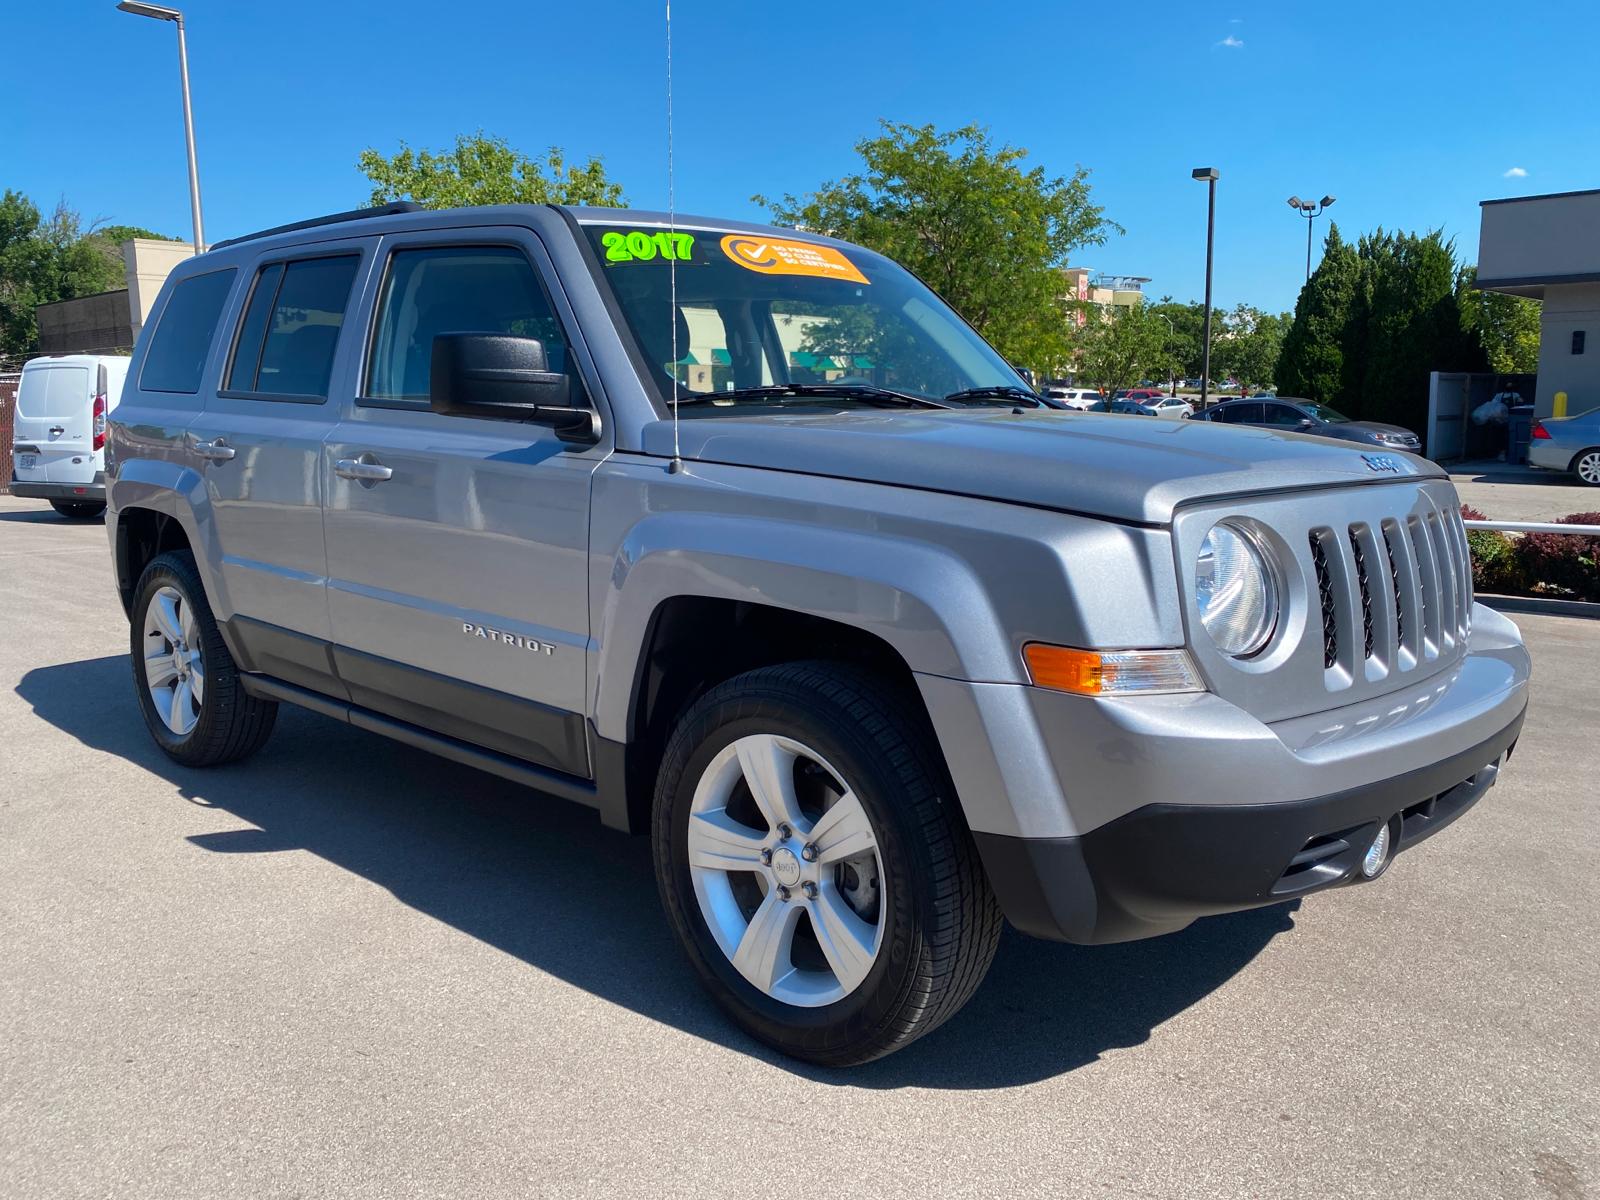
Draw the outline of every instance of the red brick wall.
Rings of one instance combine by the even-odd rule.
[[[8,493],[13,463],[12,455],[13,429],[16,393],[18,389],[20,376],[15,373],[0,374],[0,447],[6,456],[0,466],[0,494]]]

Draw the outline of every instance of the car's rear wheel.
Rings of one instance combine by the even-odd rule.
[[[1600,447],[1594,447],[1582,451],[1573,458],[1571,465],[1571,470],[1583,484],[1590,486],[1600,486]]]
[[[834,664],[802,663],[751,671],[713,689],[688,711],[669,742],[658,781],[653,838],[658,883],[669,919],[705,985],[745,1030],[785,1053],[831,1067],[865,1062],[906,1045],[956,1013],[980,983],[995,951],[1002,920],[931,739],[886,689],[870,676]]]
[[[245,758],[260,748],[272,730],[278,705],[247,695],[241,685],[239,673],[215,623],[192,557],[186,552],[170,552],[156,557],[145,569],[136,588],[131,621],[131,656],[136,694],[150,734],[167,755],[188,766],[212,766]]]
[[[103,502],[50,500],[50,504],[58,514],[73,519],[87,520],[100,516],[106,507]]]

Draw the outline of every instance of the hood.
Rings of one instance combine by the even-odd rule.
[[[1178,504],[1207,497],[1390,481],[1400,476],[1443,476],[1437,465],[1401,451],[1385,450],[1381,456],[1344,442],[1261,428],[1068,411],[959,410],[876,410],[823,414],[796,413],[685,418],[680,421],[681,452],[686,459],[779,470],[961,494],[1147,524],[1167,524]],[[648,454],[671,456],[673,442],[671,421],[657,421],[643,429],[642,447]],[[1386,458],[1398,471],[1376,467],[1367,458]]]

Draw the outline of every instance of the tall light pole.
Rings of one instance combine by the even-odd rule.
[[[204,251],[204,238],[187,59],[184,19],[180,10],[134,0],[123,0],[115,6],[120,10],[135,15],[176,23],[181,80],[182,102],[185,130],[193,230],[194,253],[199,254]]]
[[[1336,201],[1335,196],[1325,195],[1320,202],[1303,201],[1297,196],[1291,196],[1286,202],[1308,220],[1307,231],[1306,278],[1308,282],[1311,271],[1312,233],[1315,218]]]
[[[1176,382],[1172,360],[1169,357],[1169,395],[1176,397]],[[1165,314],[1157,313],[1161,318],[1166,321],[1169,326],[1169,336],[1171,341],[1176,341],[1175,325],[1171,318]]]
[[[1204,411],[1207,401],[1210,375],[1214,225],[1216,185],[1220,174],[1215,167],[1205,167],[1192,170],[1192,178],[1208,183],[1208,207],[1205,284],[1205,300],[1203,330],[1202,373],[1200,411]]]

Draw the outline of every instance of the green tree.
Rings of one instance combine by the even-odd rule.
[[[1285,395],[1299,396],[1338,406],[1345,397],[1345,349],[1361,279],[1361,263],[1354,249],[1341,239],[1337,225],[1331,222],[1320,264],[1302,290],[1291,322],[1284,336],[1274,375],[1278,391]]]
[[[1263,386],[1273,381],[1285,334],[1293,318],[1288,313],[1275,315],[1242,304],[1223,316],[1221,331],[1213,327],[1213,371],[1217,374],[1231,377],[1248,386]]]
[[[124,284],[124,269],[119,254],[106,252],[105,240],[84,233],[80,216],[61,201],[47,219],[24,194],[9,189],[0,198],[0,358],[20,357],[38,348],[38,335],[35,310],[39,305],[115,289]]]
[[[1433,371],[1475,371],[1487,368],[1487,358],[1472,332],[1463,328],[1456,290],[1458,272],[1453,243],[1436,230],[1423,235],[1379,232],[1362,238],[1357,252],[1363,262],[1363,283],[1357,311],[1361,339],[1358,352],[1346,345],[1347,378],[1351,362],[1359,362],[1361,385],[1342,399],[1353,415],[1421,430],[1427,419],[1428,374]]]
[[[531,158],[512,148],[505,140],[482,132],[457,137],[454,148],[440,152],[413,149],[402,141],[399,152],[388,158],[372,147],[361,152],[356,166],[373,183],[369,201],[375,205],[395,200],[411,200],[429,209],[518,203],[539,204],[551,203],[616,207],[624,205],[622,187],[608,179],[599,156],[581,165],[570,165],[561,149],[553,146],[544,156]]]
[[[1475,286],[1476,268],[1469,265],[1460,272],[1456,292],[1463,325],[1478,341],[1487,356],[1490,369],[1498,373],[1532,373],[1537,371],[1540,346],[1541,306],[1539,301],[1500,293],[1477,290]]]
[[[1177,303],[1168,296],[1147,306],[1147,310],[1168,321],[1166,347],[1173,371],[1182,378],[1196,378],[1202,373],[1203,355],[1204,305],[1198,302]],[[1217,338],[1220,314],[1213,312],[1213,344]]]
[[[1077,377],[1109,395],[1117,390],[1134,386],[1143,378],[1165,376],[1170,360],[1166,347],[1170,335],[1167,323],[1158,313],[1141,305],[1119,306],[1089,312],[1085,326],[1077,331],[1075,341]]]
[[[1052,373],[1066,364],[1070,353],[1069,313],[1074,303],[1064,296],[1060,270],[1078,248],[1100,243],[1117,228],[1091,200],[1087,171],[1080,167],[1069,177],[1051,177],[1041,166],[1026,167],[1027,150],[993,143],[987,130],[975,124],[951,131],[881,121],[881,133],[856,144],[864,169],[825,184],[805,197],[753,198],[770,209],[776,222],[840,237],[883,253],[914,271],[1012,361]]]

